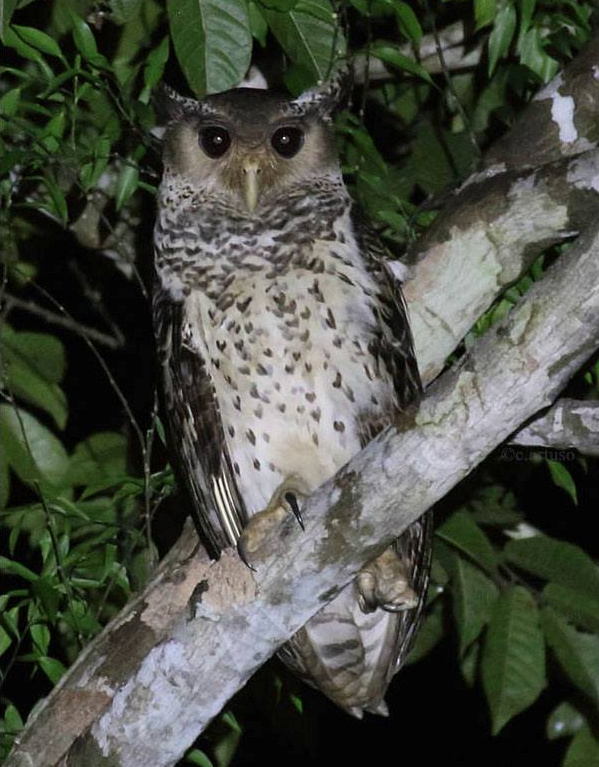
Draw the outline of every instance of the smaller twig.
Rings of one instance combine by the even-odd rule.
[[[115,338],[96,329],[83,325],[72,318],[60,315],[50,310],[40,306],[32,302],[21,299],[6,291],[4,297],[5,307],[3,313],[8,313],[13,307],[27,312],[43,319],[47,322],[64,328],[70,331],[94,341],[112,349],[117,349],[122,348],[124,342],[122,338]]]
[[[84,296],[95,309],[103,321],[111,330],[119,346],[123,346],[125,342],[125,338],[122,332],[107,310],[102,299],[101,293],[92,287],[76,260],[72,260],[68,265],[78,281]]]
[[[427,0],[425,0],[425,6],[430,17],[433,37],[435,42],[437,53],[441,67],[442,73],[448,88],[454,100],[466,131],[477,156],[480,158],[482,154],[476,135],[473,129],[469,118],[466,113],[454,86],[446,61],[442,43],[436,25],[434,15],[430,10]]]

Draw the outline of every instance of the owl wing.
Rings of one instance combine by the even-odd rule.
[[[398,408],[402,411],[421,397],[422,389],[408,317],[408,312],[401,288],[401,284],[389,266],[390,254],[374,228],[354,205],[352,212],[352,219],[357,240],[367,268],[374,277],[379,288],[375,307],[380,329],[370,347],[371,353],[385,365],[391,374],[396,394]]]
[[[199,534],[214,557],[225,547],[235,545],[247,518],[244,504],[237,490],[227,449],[213,380],[201,352],[186,334],[184,302],[175,300],[162,287],[156,285],[153,299],[153,316],[159,361],[162,371],[168,438],[176,474],[190,496],[193,517]]]
[[[390,255],[372,225],[356,210],[352,214],[356,236],[368,269],[375,277],[379,290],[376,300],[380,330],[370,349],[374,356],[390,370],[395,391],[398,410],[402,411],[422,397],[422,389],[408,317],[407,307],[401,288],[401,284],[388,265]],[[410,573],[410,583],[419,600],[416,608],[399,613],[395,643],[395,664],[389,668],[389,678],[400,668],[409,651],[422,620],[425,597],[428,586],[432,548],[433,514],[429,511],[407,529],[394,543],[395,551]],[[365,434],[365,444],[381,430],[393,422],[393,414],[384,424],[373,424],[369,434]]]

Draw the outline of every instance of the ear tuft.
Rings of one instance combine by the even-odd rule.
[[[326,119],[339,110],[343,108],[353,86],[354,74],[351,62],[347,62],[337,68],[327,81],[305,92],[291,102],[300,115],[314,113]]]
[[[171,87],[165,83],[160,83],[154,91],[152,95],[152,99],[156,112],[159,124],[167,124],[171,122],[177,122],[190,117],[198,116],[203,112],[201,102],[191,98],[185,97],[180,94]]]

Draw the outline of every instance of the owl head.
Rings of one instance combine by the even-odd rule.
[[[268,90],[241,88],[209,96],[200,101],[183,97],[168,88],[164,89],[168,125],[164,138],[164,158],[165,174],[185,178],[194,188],[226,198],[229,205],[247,213],[258,215],[260,206],[269,199],[284,201],[286,193],[305,184],[339,171],[337,157],[331,125],[331,115],[341,103],[347,90],[347,74],[341,74],[333,80],[292,99]]]

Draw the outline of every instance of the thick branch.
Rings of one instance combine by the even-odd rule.
[[[425,234],[408,252],[406,260],[413,267],[413,278],[405,287],[421,374],[425,382],[432,380],[441,370],[445,361],[481,314],[504,290],[528,269],[537,255],[544,249],[578,233],[599,216],[599,153],[596,147],[599,135],[599,32],[585,50],[530,102],[515,126],[486,153],[482,172],[474,174],[458,191]]]
[[[464,477],[522,422],[550,403],[576,370],[599,345],[599,227],[596,223],[498,325],[478,341],[464,359],[432,385],[420,408],[395,429],[386,431],[310,498],[305,509],[306,533],[297,530],[294,522],[270,541],[254,575],[232,554],[225,554],[217,564],[194,555],[185,565],[170,559],[170,564],[84,655],[32,722],[8,763],[9,767],[64,764],[75,765],[171,766],[230,698],[268,657],[354,576],[356,571]],[[70,731],[61,732],[57,722],[69,722]]]
[[[524,111],[511,131],[494,144],[486,154],[485,163],[486,168],[501,168],[505,169],[535,167],[586,151],[597,143],[599,136],[599,31],[595,31],[594,36],[581,53],[543,89],[538,93]]]
[[[525,446],[549,448],[560,450],[573,448],[586,455],[599,457],[599,401],[582,401],[564,398],[557,401],[553,407],[540,417],[536,418],[524,428],[519,430],[510,440],[510,444]]]
[[[439,215],[431,228],[409,254],[413,264],[411,280],[406,283],[404,292],[407,300],[421,374],[425,382],[431,381],[442,369],[446,360],[480,316],[499,295],[525,272],[543,249],[573,236],[599,217],[599,150],[594,149],[579,156],[546,165],[539,170],[511,171],[476,180],[463,186],[453,202]]]

